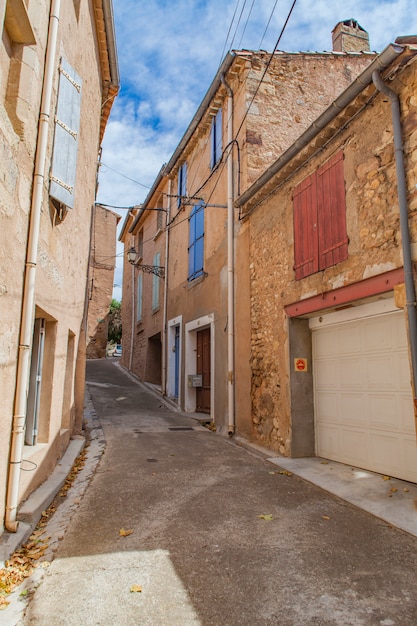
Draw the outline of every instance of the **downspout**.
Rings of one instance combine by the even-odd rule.
[[[20,475],[23,452],[27,397],[27,387],[29,374],[32,343],[34,301],[38,242],[39,238],[42,198],[45,176],[48,135],[56,52],[60,9],[60,0],[52,0],[50,13],[43,82],[39,120],[34,173],[26,258],[19,344],[17,359],[17,368],[15,397],[6,503],[5,527],[10,532],[16,532],[18,527],[17,516],[18,495]]]
[[[162,341],[162,392],[165,397],[167,394],[167,308],[168,304],[167,300],[168,296],[168,289],[169,245],[169,235],[170,207],[171,202],[172,180],[169,178],[168,189],[168,203],[166,215],[166,227],[165,250],[165,262],[164,293],[163,316]]]
[[[387,86],[381,78],[379,71],[374,71],[372,75],[373,82],[377,89],[390,99],[393,125],[397,180],[399,206],[400,214],[400,229],[401,233],[406,295],[406,305],[408,324],[408,336],[410,348],[413,386],[414,409],[415,415],[417,411],[417,331],[416,296],[412,263],[408,216],[407,193],[402,135],[400,101],[396,93]]]
[[[228,341],[228,374],[227,378],[228,386],[228,436],[233,436],[235,432],[235,372],[234,355],[235,351],[234,338],[235,315],[234,312],[234,207],[233,203],[234,199],[233,194],[233,94],[232,90],[226,81],[223,72],[220,76],[222,83],[226,89],[227,93],[228,112],[227,129],[227,145],[228,149],[227,162],[227,268],[228,299],[227,297]]]
[[[129,366],[129,371],[132,371],[133,355],[134,344],[135,324],[135,266],[133,263],[131,266],[131,293],[132,297],[131,306],[131,339],[130,343]],[[134,247],[134,237],[132,236],[131,246]],[[127,256],[125,254],[124,263],[127,259]]]

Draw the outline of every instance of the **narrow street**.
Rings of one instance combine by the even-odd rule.
[[[329,625],[354,625],[409,626],[417,624],[417,539],[358,509],[266,461],[263,456],[209,431],[193,419],[168,409],[157,396],[126,374],[115,359],[88,361],[87,384],[104,433],[105,449],[89,486],[69,524],[52,563],[28,605],[23,623],[36,625],[101,626],[187,626],[192,624],[230,626],[277,624],[281,626]]]

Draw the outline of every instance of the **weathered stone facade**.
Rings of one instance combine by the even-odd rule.
[[[306,142],[284,171],[278,171],[265,188],[258,191],[255,208],[247,219],[250,236],[250,293],[252,396],[252,435],[259,443],[284,455],[292,455],[293,431],[293,399],[291,395],[290,323],[288,306],[298,307],[313,299],[316,310],[332,310],[332,294],[350,285],[359,285],[367,279],[385,276],[388,285],[390,272],[402,268],[403,263],[401,243],[400,219],[390,102],[372,86],[365,89],[366,99],[353,101],[347,122],[346,109],[310,142]],[[343,151],[346,200],[346,218],[349,243],[347,260],[299,280],[295,280],[294,261],[293,193],[295,187],[339,151]],[[400,98],[408,194],[409,225],[414,261],[416,260],[417,226],[416,212],[417,204],[416,176],[417,118],[417,69],[415,62],[398,74],[390,85]],[[321,305],[316,303],[322,294],[326,296]]]
[[[123,364],[129,367],[143,380],[150,380],[147,364],[154,358],[152,339],[161,340],[162,391],[188,412],[205,411],[221,431],[238,432],[252,438],[250,388],[250,327],[249,318],[250,272],[248,258],[250,230],[232,207],[233,217],[227,216],[228,196],[235,198],[249,187],[299,136],[375,57],[369,53],[276,53],[272,56],[264,52],[236,51],[227,55],[178,147],[156,181],[143,206],[144,212],[133,228],[127,228],[123,237],[126,252],[133,242],[138,248],[138,232],[143,227],[144,255],[149,263],[158,242],[153,240],[155,213],[145,209],[163,206],[168,211],[168,228],[166,247],[160,254],[166,269],[166,291],[163,302],[166,311],[149,316],[150,286],[149,276],[143,276],[143,320],[138,324],[134,312],[137,305],[138,275],[132,278],[131,267],[125,268],[123,294]],[[190,237],[193,214],[199,202],[204,204],[204,262],[197,276],[193,276]],[[235,274],[236,325],[239,330],[235,335],[233,348],[229,349],[230,277],[232,270]],[[276,400],[277,388],[259,379],[262,416],[269,415]],[[221,117],[221,142],[217,166],[213,167],[212,127]],[[233,183],[228,179],[226,161],[230,130],[232,134]],[[259,355],[256,367],[269,368],[272,378],[276,362]],[[257,341],[261,345],[273,336],[259,325]],[[228,236],[233,221],[233,238],[240,243],[230,255]],[[230,410],[230,382],[234,385],[235,410]],[[236,364],[235,371],[229,370],[228,355],[234,354]],[[193,387],[194,375],[202,376],[200,387]],[[257,425],[263,431],[265,420],[263,416]],[[204,376],[199,370],[205,357]],[[186,170],[186,185],[180,184]],[[209,354],[201,355],[204,344]],[[233,256],[233,268],[228,267]]]

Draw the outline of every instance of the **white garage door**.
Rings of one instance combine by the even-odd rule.
[[[415,431],[404,313],[395,308],[393,300],[389,299],[328,314],[310,320],[313,338],[313,367],[315,402],[316,451],[319,456],[417,483],[417,448]]]

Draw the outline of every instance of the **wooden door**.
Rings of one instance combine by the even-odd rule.
[[[197,332],[197,374],[202,376],[202,386],[197,388],[196,399],[196,412],[210,413],[210,394],[211,390],[210,371],[210,328],[208,328]]]

